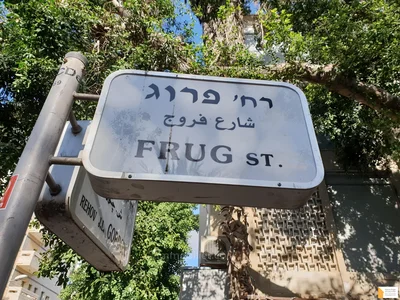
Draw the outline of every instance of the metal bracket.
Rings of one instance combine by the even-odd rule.
[[[93,94],[89,94],[79,93],[74,92],[73,95],[73,99],[76,100],[96,101],[98,101],[100,97],[100,95]],[[78,124],[74,114],[72,110],[71,111],[69,117],[70,122],[72,127],[71,130],[73,134],[77,134],[81,132],[82,130],[81,126]]]
[[[71,132],[75,135],[81,132],[82,130],[82,128],[78,123],[73,112],[71,110],[69,117],[70,122],[71,126]]]
[[[76,93],[76,91],[73,95],[74,100],[79,100],[94,101],[98,101],[100,97],[100,95],[94,94]]]
[[[82,160],[81,158],[75,157],[63,157],[53,156],[49,158],[49,164],[52,165],[54,164],[59,165],[68,165],[77,166],[81,166],[83,165]]]
[[[50,173],[48,173],[46,179],[46,183],[48,184],[50,192],[51,195],[54,196],[60,193],[62,189],[60,185],[56,183],[54,179]]]

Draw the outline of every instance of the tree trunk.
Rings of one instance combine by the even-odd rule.
[[[197,1],[191,1],[192,6],[196,12],[202,11],[196,14],[198,17],[203,29],[203,34],[205,37],[205,43],[207,43],[207,48],[214,57],[212,65],[230,65],[236,61],[236,57],[239,51],[244,48],[243,23],[243,0],[232,0],[227,3],[224,1],[204,1],[201,0]],[[222,56],[222,51],[224,52]]]
[[[253,294],[254,288],[249,272],[250,264],[250,252],[252,248],[248,241],[248,227],[247,216],[243,207],[226,206],[222,208],[221,213],[225,220],[221,222],[220,227],[223,233],[227,238],[230,244],[230,245],[227,257],[228,270],[228,274],[230,282],[230,290],[229,288],[230,299],[237,300],[246,298],[249,295]]]

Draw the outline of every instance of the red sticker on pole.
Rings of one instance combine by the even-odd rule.
[[[10,180],[5,192],[2,198],[0,198],[0,210],[1,210],[5,209],[10,198],[17,180],[18,176],[19,175],[13,175]]]

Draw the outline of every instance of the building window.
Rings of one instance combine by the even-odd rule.
[[[28,290],[30,291],[32,287],[32,285],[30,283],[28,286]]]
[[[37,288],[35,286],[34,291],[35,294],[37,292]]]
[[[41,295],[39,299],[40,300],[44,300],[44,293],[42,290]]]
[[[21,287],[24,287],[26,285],[26,281],[22,281],[21,283]]]
[[[48,295],[47,297],[46,295],[45,300],[49,300],[50,299]]]

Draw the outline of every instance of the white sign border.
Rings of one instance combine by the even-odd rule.
[[[314,188],[320,184],[324,177],[324,169],[312,122],[307,100],[303,92],[297,87],[289,83],[261,80],[244,79],[197,75],[182,74],[162,72],[146,71],[128,69],[114,72],[107,77],[104,83],[92,123],[91,128],[83,152],[82,157],[83,165],[88,172],[97,177],[104,178],[135,180],[162,181],[167,181],[193,183],[205,183],[248,186],[259,187],[271,187],[285,189],[304,189],[306,190]],[[210,81],[226,83],[234,83],[251,85],[274,86],[289,88],[299,95],[305,121],[313,155],[316,166],[316,176],[311,182],[296,182],[275,181],[253,180],[233,178],[224,178],[182,175],[156,174],[116,172],[100,170],[93,166],[90,160],[90,155],[100,122],[112,81],[116,78],[124,75],[130,75],[149,76],[176,79],[182,79],[198,81]]]

